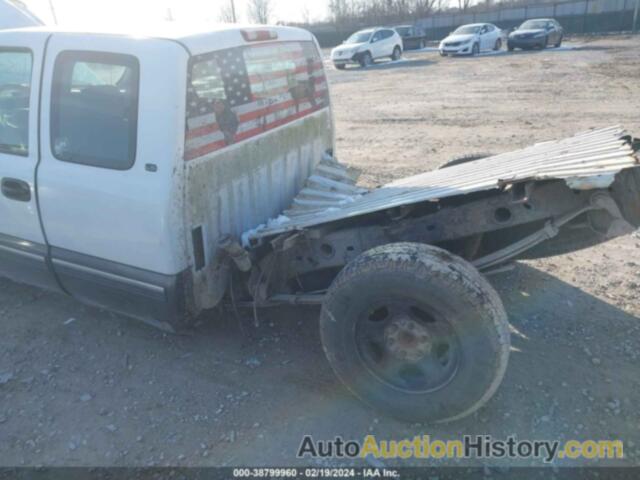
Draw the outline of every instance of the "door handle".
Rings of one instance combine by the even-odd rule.
[[[3,178],[1,182],[1,191],[4,196],[10,199],[23,202],[29,202],[31,199],[31,190],[29,184],[24,181],[12,178]]]

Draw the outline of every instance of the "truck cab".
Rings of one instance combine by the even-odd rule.
[[[216,261],[216,243],[222,235],[238,235],[282,211],[294,197],[322,155],[333,148],[333,127],[327,84],[318,45],[310,32],[282,27],[264,28],[233,26],[200,33],[156,32],[135,36],[117,32],[88,33],[37,28],[0,31],[0,276],[69,294],[89,304],[109,308],[170,329],[218,303],[226,286],[226,266]]]

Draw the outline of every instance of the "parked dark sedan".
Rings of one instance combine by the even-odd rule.
[[[516,48],[526,49],[539,48],[545,48],[550,45],[554,47],[561,46],[563,39],[564,31],[560,24],[554,19],[533,19],[526,21],[515,30],[509,34],[507,44],[508,50],[512,51]]]
[[[403,50],[416,49],[421,49],[425,48],[426,42],[426,32],[422,28],[410,25],[406,25],[402,26],[396,26],[394,28],[402,38],[403,42]]]

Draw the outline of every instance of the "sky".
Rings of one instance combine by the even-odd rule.
[[[53,23],[49,2],[52,2],[60,25],[76,26],[99,25],[138,22],[156,23],[165,19],[170,13],[176,21],[193,23],[212,22],[220,22],[220,10],[232,0],[23,0],[33,13],[47,23]],[[324,19],[327,15],[327,0],[271,0],[273,5],[272,23],[279,21],[304,21],[306,11],[311,21]],[[235,0],[239,22],[247,21],[246,10],[247,0]]]

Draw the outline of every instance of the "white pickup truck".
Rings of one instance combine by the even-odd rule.
[[[389,414],[411,421],[451,420],[472,413],[493,395],[504,375],[510,348],[507,318],[498,295],[479,271],[489,271],[511,260],[580,248],[632,231],[640,225],[638,142],[617,127],[584,132],[573,137],[483,159],[459,159],[443,168],[368,191],[358,187],[334,156],[333,123],[327,82],[318,45],[308,32],[287,27],[229,27],[206,32],[135,35],[73,32],[36,28],[0,32],[0,274],[16,281],[47,288],[172,330],[188,329],[198,317],[222,303],[256,308],[284,303],[321,305],[320,333],[327,358],[341,380],[360,398]]]

